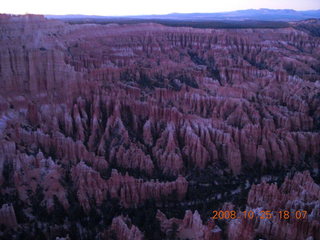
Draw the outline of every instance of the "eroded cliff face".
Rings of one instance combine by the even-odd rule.
[[[174,218],[167,219],[165,215],[160,211],[158,211],[156,217],[160,223],[161,231],[164,232],[167,237],[182,239],[208,240],[218,240],[222,239],[222,233],[221,235],[222,230],[215,224],[213,220],[208,222],[207,224],[203,224],[202,220],[197,210],[193,214],[190,210],[186,210],[183,220]]]
[[[92,24],[72,25],[31,15],[23,16],[0,15],[0,184],[1,194],[7,198],[15,190],[18,198],[25,204],[31,204],[37,192],[42,192],[41,206],[50,212],[54,211],[57,201],[66,212],[75,200],[87,214],[92,208],[104,206],[103,203],[116,199],[123,208],[141,207],[148,201],[154,201],[159,205],[167,199],[179,202],[185,199],[188,189],[187,176],[195,169],[217,168],[233,175],[240,175],[247,171],[267,171],[294,166],[308,166],[319,169],[320,136],[320,38],[300,28],[270,29],[246,29],[220,30],[164,27],[156,24],[121,25],[98,25]],[[267,185],[263,187],[253,187],[249,195],[248,203],[250,207],[262,207],[269,202],[264,198],[255,199],[255,191],[269,192],[284,202],[281,190],[270,191],[275,187]],[[123,228],[119,219],[113,225],[115,229]],[[286,184],[291,186],[300,185],[294,182]]]
[[[253,185],[249,192],[246,211],[254,211],[258,216],[261,215],[261,211],[270,211],[274,216],[269,219],[257,217],[253,219],[243,218],[240,220],[231,220],[228,227],[228,235],[229,239],[253,239],[256,235],[268,239],[285,239],[289,240],[298,239],[319,239],[320,237],[320,186],[314,182],[310,175],[308,171],[301,173],[296,173],[292,178],[286,177],[284,183],[279,187],[275,184],[262,183],[257,185]],[[284,219],[280,212],[289,211],[290,215],[289,219]],[[307,216],[303,217],[298,212],[305,211]]]
[[[106,239],[106,240],[110,239],[129,240],[133,240],[138,239],[136,240],[141,240],[145,239],[143,234],[136,226],[132,224],[129,218],[121,216],[117,216],[119,217],[114,218],[110,227],[110,228],[100,235],[101,239]]]

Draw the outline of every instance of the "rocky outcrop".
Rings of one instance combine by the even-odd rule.
[[[122,216],[117,216],[119,217],[114,218],[111,225],[109,231],[109,235],[108,233],[104,235],[102,239],[110,239],[115,237],[116,239],[121,240],[141,240],[145,239],[143,234],[136,226],[131,223],[130,219]]]
[[[84,144],[86,149],[123,168],[138,170],[152,175],[157,167],[166,175],[181,175],[194,166],[200,168],[218,164],[227,164],[234,174],[239,174],[244,166],[258,165],[262,168],[293,165],[308,158],[312,161],[319,152],[320,138],[317,132],[319,113],[319,85],[309,79],[318,74],[312,66],[316,66],[317,60],[311,57],[319,50],[320,43],[317,38],[308,37],[305,33],[294,29],[225,31],[219,30],[176,29],[150,24],[131,27],[107,26],[73,26],[54,21],[29,17],[18,21],[5,16],[3,20],[7,23],[5,30],[24,31],[18,37],[11,31],[7,38],[2,38],[1,77],[4,86],[3,93],[6,101],[18,109],[27,108],[27,120],[35,127],[39,126],[46,132],[55,130]],[[49,112],[55,113],[53,119],[48,119]],[[38,36],[31,35],[36,27]],[[183,60],[179,60],[178,54],[183,55]],[[309,44],[297,45],[297,41]],[[133,160],[127,161],[129,155]]]
[[[174,218],[168,219],[166,217],[162,212],[158,210],[156,218],[160,221],[161,231],[163,232],[168,236],[172,235],[172,231],[176,231],[176,237],[183,239],[207,240],[217,240],[222,239],[222,231],[213,221],[209,221],[207,225],[204,225],[198,212],[196,210],[193,214],[190,210],[186,211],[184,218],[182,220]]]
[[[78,190],[77,192],[78,200],[84,209],[89,210],[90,208],[90,199],[94,199],[97,205],[101,205],[102,201],[108,197],[112,198],[119,199],[121,205],[127,208],[140,206],[142,204],[148,199],[159,201],[164,197],[174,194],[176,200],[182,200],[187,192],[188,183],[183,176],[179,176],[174,182],[159,182],[158,180],[144,181],[141,179],[136,179],[128,174],[122,175],[118,173],[114,168],[112,171],[111,176],[108,180],[104,180],[96,171],[86,165],[82,161],[71,170],[71,175],[74,183]]]
[[[284,182],[279,188],[277,185],[264,183],[252,186],[248,196],[248,207],[245,211],[254,211],[257,217],[253,219],[244,218],[233,220],[229,223],[228,232],[229,239],[253,239],[257,235],[273,239],[307,239],[308,237],[319,238],[320,217],[319,213],[320,205],[320,186],[314,182],[308,171],[301,173],[296,173],[292,178],[286,177]],[[270,219],[258,217],[261,215],[260,211],[269,211],[274,215]],[[279,211],[290,211],[290,216],[288,220],[281,218]],[[297,211],[307,211],[306,216],[302,218],[299,214],[296,215]]]
[[[34,195],[36,192],[39,186],[44,195],[43,204],[47,207],[48,211],[52,211],[54,206],[54,197],[56,197],[65,208],[69,208],[69,204],[66,196],[66,192],[64,188],[61,184],[61,176],[63,172],[62,168],[55,163],[51,158],[46,159],[40,151],[35,157],[24,154],[17,155],[15,160],[13,163],[13,179],[15,186],[18,191],[20,200],[29,202],[29,194],[30,190]]]
[[[309,171],[306,171],[302,173],[296,173],[291,180],[288,176],[284,182],[279,189],[276,184],[270,184],[264,183],[257,185],[253,185],[249,192],[248,199],[248,203],[250,207],[261,207],[272,210],[277,208],[286,209],[306,209],[309,203],[316,203],[320,198],[320,186],[315,183],[310,175]]]
[[[2,224],[10,228],[14,228],[18,226],[18,225],[14,209],[12,205],[10,204],[3,204],[0,210],[0,225]]]

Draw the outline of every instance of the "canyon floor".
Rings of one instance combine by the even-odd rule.
[[[276,28],[244,28],[220,29],[167,26],[156,23],[111,24],[73,23],[47,19],[39,15],[14,16],[1,14],[0,22],[0,239],[99,239],[138,240],[142,239],[245,240],[320,240],[320,21],[316,19],[289,23]],[[213,219],[213,211],[235,212],[239,218]],[[279,211],[291,211],[289,219],[281,219],[278,215]],[[275,215],[271,218],[261,217],[262,211],[269,211]],[[296,217],[298,211],[308,211],[303,219]],[[256,213],[254,218],[247,218],[244,211]]]

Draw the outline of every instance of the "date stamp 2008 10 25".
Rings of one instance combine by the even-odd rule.
[[[227,210],[223,211],[219,211],[212,211],[213,215],[211,219],[223,220],[222,219],[228,220],[226,219],[239,219],[243,218],[250,219],[258,218],[263,219],[271,219],[275,217],[286,220],[293,218],[300,220],[307,219],[308,215],[307,211],[303,210],[291,211],[286,210],[278,211],[260,211],[258,212],[250,210],[251,211],[241,211],[239,212],[232,210],[231,211]]]

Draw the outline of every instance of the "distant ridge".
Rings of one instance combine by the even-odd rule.
[[[188,21],[197,21],[220,20],[240,21],[249,20],[272,21],[295,21],[304,20],[312,18],[320,18],[320,9],[318,10],[298,11],[290,9],[267,9],[263,8],[261,9],[251,9],[234,11],[230,12],[208,13],[173,13],[162,15],[148,15],[126,16],[108,16],[86,15],[46,15],[46,18],[63,19],[104,19],[152,19]]]

